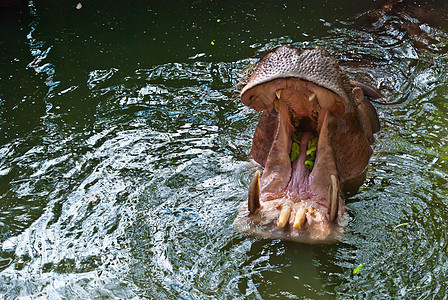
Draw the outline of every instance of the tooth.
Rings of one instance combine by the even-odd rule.
[[[255,212],[260,206],[260,202],[259,198],[260,194],[260,181],[259,183],[260,172],[256,171],[251,181],[249,186],[248,199],[248,207],[251,214],[255,213]]]
[[[336,219],[338,210],[339,194],[339,188],[337,179],[335,175],[331,175],[330,177],[331,179],[331,183],[329,187],[329,205],[328,209],[330,220],[330,221],[334,221]]]
[[[303,226],[306,220],[306,211],[307,211],[305,207],[301,206],[298,210],[295,217],[294,222],[293,228],[296,229],[300,230]]]
[[[276,93],[277,99],[280,99],[281,95],[283,90],[281,89],[277,90]]]
[[[316,93],[315,95],[312,91],[309,96],[309,100],[310,102],[316,99]]]
[[[279,100],[277,97],[274,101],[274,108],[276,112],[279,112]]]
[[[283,229],[288,222],[290,217],[291,211],[291,209],[289,205],[284,205],[281,210],[278,220],[278,227]]]

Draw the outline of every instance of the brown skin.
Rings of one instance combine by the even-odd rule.
[[[293,77],[269,79],[244,91],[241,96],[244,103],[257,110],[263,111],[261,118],[254,135],[251,153],[253,158],[264,170],[259,182],[259,196],[255,197],[258,180],[254,178],[249,189],[249,208],[244,206],[237,217],[236,224],[241,231],[266,238],[276,238],[308,243],[333,243],[339,240],[347,223],[347,216],[344,206],[343,194],[346,189],[351,191],[364,181],[366,168],[372,152],[373,133],[379,131],[379,123],[375,109],[365,97],[361,88],[354,86],[350,95],[342,97],[338,94],[313,82]],[[305,164],[312,154],[307,155],[308,144],[317,133],[318,139],[314,168],[310,171]],[[290,161],[291,146],[296,133],[300,131],[300,153],[294,162]]]
[[[366,25],[373,28],[383,34],[391,28],[398,30],[406,34],[413,42],[416,49],[428,49],[430,46],[439,42],[435,37],[420,28],[423,23],[435,28],[446,28],[447,22],[442,14],[429,2],[424,1],[396,0],[390,0],[380,8],[371,12],[360,20],[365,21]]]

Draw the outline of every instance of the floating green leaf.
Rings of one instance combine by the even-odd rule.
[[[409,223],[402,223],[397,225],[391,230],[394,231],[398,228],[404,226],[409,225]]]
[[[352,274],[355,275],[359,273],[364,267],[364,264],[362,264],[358,265],[354,270],[353,268]]]

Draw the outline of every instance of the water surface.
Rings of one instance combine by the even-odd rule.
[[[448,8],[437,2],[421,5],[428,11],[437,10],[431,22],[416,17],[416,4],[393,17],[374,14],[384,2],[343,3],[339,1],[287,2],[252,2],[166,1],[150,2],[98,1],[86,3],[78,11],[73,4],[51,1],[44,4],[31,1],[27,7],[0,11],[0,167],[0,298],[63,299],[146,299],[342,299],[377,298],[421,299],[446,297],[447,249],[448,136],[447,33],[442,21]],[[304,48],[323,46],[339,59],[350,77],[379,87],[386,97],[375,104],[381,121],[366,181],[358,193],[346,200],[350,221],[344,240],[335,245],[307,245],[251,238],[235,231],[232,223],[247,194],[248,183],[257,166],[249,159],[251,140],[259,115],[237,101],[235,86],[242,77],[242,71],[272,48],[289,43]],[[415,24],[422,30],[413,36],[406,29]],[[352,270],[363,263],[364,268],[355,276]]]

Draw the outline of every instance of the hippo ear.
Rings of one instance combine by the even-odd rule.
[[[356,87],[358,87],[362,89],[364,95],[367,97],[374,99],[379,99],[384,97],[380,91],[375,88],[371,86],[354,80],[350,80],[350,83],[353,88]]]
[[[373,134],[379,131],[380,125],[377,113],[375,108],[369,100],[365,97],[362,89],[356,86],[352,91],[353,97],[355,100],[355,104],[357,107],[360,117],[362,123],[368,139],[369,143],[373,144],[374,141]]]

